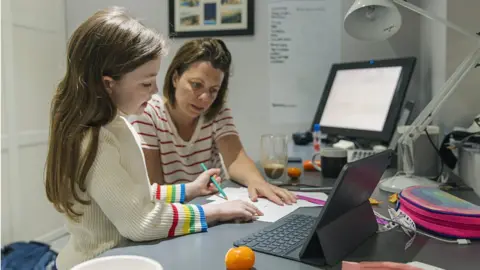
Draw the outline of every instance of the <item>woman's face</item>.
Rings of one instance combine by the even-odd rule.
[[[174,74],[173,78],[173,84],[175,88],[175,92],[176,108],[186,116],[193,118],[197,117],[208,110],[217,97],[219,91],[224,77],[224,73],[221,70],[213,68],[210,62],[202,61],[192,63],[186,71],[179,77],[178,74]]]

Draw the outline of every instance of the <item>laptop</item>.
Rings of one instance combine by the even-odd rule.
[[[394,151],[389,149],[346,164],[339,175],[324,207],[302,207],[259,231],[238,240],[234,242],[234,246],[248,246],[255,251],[292,260],[299,261],[316,266],[335,265],[370,237],[375,234],[378,228],[377,221],[369,200],[386,169],[390,164]]]

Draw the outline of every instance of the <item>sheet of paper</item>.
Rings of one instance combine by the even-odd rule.
[[[270,93],[270,118],[272,123],[277,124],[307,123],[311,125],[311,120],[316,111],[326,81],[332,64],[341,62],[342,13],[340,0],[284,0],[280,1],[270,0],[268,10],[269,52],[268,57]]]
[[[226,187],[228,188],[224,188],[224,191],[230,199],[232,195],[233,196],[239,196],[239,197],[248,199],[249,197],[247,188],[238,188]],[[322,192],[292,192],[298,195],[300,195],[315,199],[323,200],[326,201],[328,197],[328,195]],[[211,201],[214,200],[223,199],[218,195],[214,195],[206,199]]]
[[[241,200],[249,202],[255,205],[264,215],[258,218],[259,221],[270,222],[274,222],[283,217],[289,214],[294,211],[300,207],[317,207],[318,205],[313,203],[302,200],[297,200],[297,203],[290,205],[286,205],[280,206],[268,200],[263,198],[259,198],[257,202],[252,202],[249,197],[247,188],[232,188],[228,187],[224,189],[224,191],[230,200]],[[317,199],[326,200],[327,195],[323,193],[300,192],[302,195]],[[225,202],[224,198],[214,195],[206,199],[212,201],[209,203],[220,203]]]

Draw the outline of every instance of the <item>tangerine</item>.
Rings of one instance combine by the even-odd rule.
[[[236,247],[230,248],[227,252],[225,256],[225,262],[227,270],[247,270],[253,268],[255,261],[255,255],[254,251],[250,248],[246,246]]]
[[[301,169],[294,167],[290,167],[289,169],[288,167],[287,173],[288,171],[288,176],[294,179],[298,178],[300,177],[302,172],[301,173]]]

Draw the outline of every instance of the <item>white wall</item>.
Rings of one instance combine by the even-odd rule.
[[[289,133],[293,130],[301,130],[307,128],[303,126],[270,126],[269,121],[269,111],[266,106],[269,97],[268,88],[267,54],[268,50],[267,21],[265,15],[268,14],[266,0],[257,1],[255,8],[255,36],[233,37],[224,38],[233,56],[233,73],[229,95],[229,102],[236,120],[236,125],[241,135],[242,141],[250,155],[254,158],[258,157],[259,142],[260,134],[273,131]],[[146,24],[155,28],[161,33],[168,37],[168,5],[166,0],[144,0],[141,5],[132,0],[87,0],[81,1],[67,0],[67,32],[69,36],[80,23],[97,10],[113,5],[124,6],[136,16],[145,19]],[[158,81],[159,85],[163,85],[163,78],[167,68],[174,54],[186,39],[177,39],[170,42],[170,53],[163,61]]]
[[[421,27],[420,31],[422,36],[421,43],[421,55],[420,60],[423,64],[423,68],[421,71],[421,78],[422,84],[426,91],[434,95],[438,93],[442,85],[446,79],[446,27],[442,24],[422,17],[420,20],[421,22]],[[423,0],[421,3],[421,7],[427,11],[437,15],[443,18],[446,18],[447,8],[447,0]]]
[[[439,116],[439,121],[447,128],[451,128],[455,126],[467,127],[471,125],[474,117],[480,113],[480,67],[475,68],[469,72],[459,85],[456,91],[452,96],[449,102],[443,107]],[[478,13],[480,10],[480,1],[470,1],[466,0],[454,1],[451,0],[447,2],[447,19],[472,33],[480,32],[480,17]],[[446,32],[446,57],[445,55],[446,68],[445,72],[448,79],[457,67],[465,58],[470,53],[479,45],[454,30],[448,29]]]
[[[45,240],[54,234],[56,230],[63,227],[63,221],[60,216],[47,201],[44,186],[44,171],[47,149],[49,107],[54,89],[64,70],[65,34],[65,0],[2,0],[2,63],[1,152],[2,169],[1,174],[2,195],[1,210],[2,234],[1,245],[12,241],[38,239]]]
[[[424,63],[422,71],[422,85],[434,95],[440,94],[442,86],[468,54],[474,49],[475,45],[470,39],[438,22],[422,18],[421,21],[421,58]],[[467,127],[471,124],[474,117],[480,113],[480,93],[479,89],[480,83],[480,68],[472,70],[459,85],[456,91],[442,107],[439,114],[434,121],[442,127],[448,132],[455,126]],[[480,18],[477,13],[480,8],[480,1],[458,1],[436,0],[421,0],[421,6],[425,9],[465,29],[473,34],[480,31]]]
[[[247,151],[254,159],[258,159],[259,139],[261,134],[269,132],[282,132],[289,134],[295,131],[306,130],[313,116],[306,116],[305,122],[294,125],[271,125],[269,118],[268,101],[269,95],[268,64],[266,56],[268,52],[268,0],[257,0],[255,6],[255,35],[246,37],[225,37],[224,39],[232,52],[233,58],[233,74],[229,95],[229,100],[242,140]],[[419,56],[420,50],[419,39],[418,18],[407,12],[401,11],[405,16],[404,28],[391,40],[382,42],[372,43],[358,41],[343,33],[342,40],[342,57],[343,61],[367,60],[373,58],[391,58],[397,56]],[[168,0],[144,0],[141,5],[132,0],[66,0],[67,26],[68,37],[80,23],[97,10],[113,5],[124,6],[136,16],[145,19],[146,24],[155,28],[166,36],[168,35]],[[164,73],[175,52],[186,39],[175,39],[170,42],[170,53],[163,61],[159,78],[159,84],[162,85]],[[419,64],[417,70],[411,83],[413,91],[409,94],[409,98],[417,99],[419,95]],[[343,0],[342,5],[343,13],[338,15],[340,24],[343,17],[353,0]],[[421,97],[420,103],[424,105],[429,96],[428,92],[426,97]],[[323,90],[323,85],[319,85],[319,91]],[[318,42],[328,42],[327,38]]]

